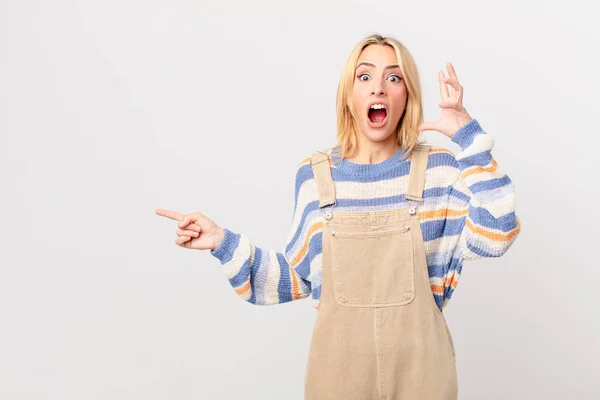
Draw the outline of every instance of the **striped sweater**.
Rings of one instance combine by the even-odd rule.
[[[443,309],[451,297],[460,279],[463,261],[489,257],[498,257],[505,253],[516,239],[520,230],[520,222],[515,213],[515,187],[510,178],[499,170],[491,154],[494,138],[482,129],[477,120],[473,119],[457,131],[451,140],[460,146],[461,151],[456,154],[444,148],[432,147],[428,160],[423,201],[418,207],[420,223],[423,235],[432,294],[439,308]],[[318,192],[309,156],[301,162],[296,171],[295,200],[292,222],[284,252],[255,247],[246,235],[226,229],[223,241],[211,254],[219,260],[231,285],[241,298],[253,304],[270,305],[288,302],[312,296],[313,305],[318,311],[321,291],[322,269],[322,231],[325,213],[319,207]],[[331,173],[336,186],[336,211],[374,211],[394,209],[417,203],[405,199],[408,183],[411,159],[399,160],[403,150],[399,149],[394,156],[376,164],[357,164],[345,159],[337,166],[338,159],[334,156]]]

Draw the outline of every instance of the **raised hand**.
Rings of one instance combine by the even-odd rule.
[[[420,125],[418,131],[432,130],[440,132],[451,138],[460,128],[472,120],[471,116],[467,112],[462,104],[463,94],[463,88],[460,84],[452,64],[448,61],[447,68],[450,76],[447,79],[441,70],[438,75],[442,101],[438,104],[442,111],[440,119],[436,122],[425,122]],[[447,85],[450,85],[449,90]]]
[[[223,239],[225,231],[209,218],[200,213],[183,214],[172,211],[160,209],[155,209],[156,214],[162,216],[178,221],[178,228],[175,233],[179,236],[175,242],[179,246],[192,249],[205,250],[215,250],[220,244]]]

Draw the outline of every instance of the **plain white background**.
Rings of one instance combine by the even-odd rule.
[[[492,154],[517,187],[517,213],[522,223],[522,234],[502,258],[465,263],[461,281],[445,312],[456,346],[460,399],[599,399],[600,354],[598,224],[599,33],[594,12],[586,1],[506,1],[499,3],[472,1],[232,1],[1,1],[0,6],[0,232],[0,399],[301,399],[307,352],[316,312],[309,299],[260,308],[239,299],[222,273],[218,260],[208,253],[176,247],[175,222],[154,215],[155,208],[204,213],[224,227],[246,234],[257,246],[282,252],[292,215],[295,168],[302,159],[335,143],[335,92],[343,65],[355,43],[374,32],[395,36],[411,50],[421,74],[426,121],[436,121],[440,114],[437,73],[451,60],[464,88],[464,106],[497,141]],[[457,151],[457,147],[439,132],[426,132],[429,142]]]

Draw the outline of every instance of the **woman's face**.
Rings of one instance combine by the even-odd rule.
[[[364,136],[369,140],[375,142],[396,141],[395,137],[390,137],[394,131],[404,111],[407,99],[406,85],[400,70],[394,49],[387,45],[368,45],[362,52],[358,60],[354,81],[352,99],[358,118],[358,126]]]

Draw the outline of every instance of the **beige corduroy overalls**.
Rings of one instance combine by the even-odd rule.
[[[323,226],[322,273],[322,291],[307,362],[304,400],[457,400],[457,375],[453,342],[444,316],[436,303],[431,290],[423,238],[420,226],[418,205],[423,202],[423,192],[430,146],[421,145],[412,153],[407,198],[409,206],[387,211],[357,212],[344,212],[325,210],[325,222]],[[311,162],[319,192],[319,206],[335,205],[335,187],[331,176],[330,159],[327,154],[319,152],[312,156]]]

